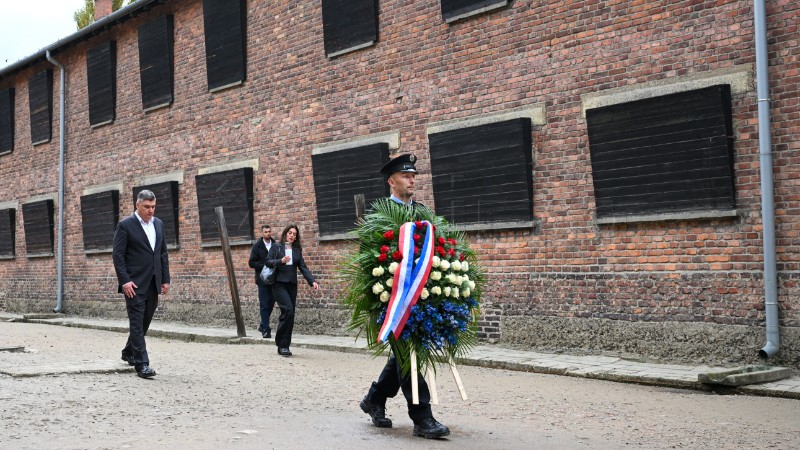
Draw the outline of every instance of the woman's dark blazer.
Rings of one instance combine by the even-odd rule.
[[[299,269],[310,286],[316,281],[304,261],[301,248],[292,247],[292,258],[293,264],[289,266],[280,261],[285,255],[285,248],[283,243],[272,244],[265,263],[269,267],[276,268],[277,273],[276,278],[276,282],[292,283],[297,284],[297,270]]]

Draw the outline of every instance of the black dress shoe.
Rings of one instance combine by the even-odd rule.
[[[431,417],[432,418],[427,418],[415,423],[413,431],[413,436],[418,436],[430,439],[436,439],[441,438],[450,434],[449,428],[440,423]]]
[[[264,331],[261,325],[259,325],[257,330],[262,333],[264,332]]]
[[[136,371],[138,376],[144,378],[150,378],[156,375],[156,371],[153,369],[148,366],[150,365],[144,364],[140,364],[136,366]]]
[[[388,418],[385,417],[385,407],[371,402],[366,396],[360,403],[360,407],[362,411],[370,415],[374,426],[384,428],[392,428],[392,421]]]
[[[278,350],[278,354],[282,356],[287,356],[287,357],[292,355],[292,352],[288,349],[290,348],[279,347]]]
[[[262,332],[262,338],[271,338],[271,331],[269,330]]]
[[[124,353],[121,357],[122,360],[128,363],[128,365],[133,366],[135,365],[134,359],[132,355],[124,355]]]

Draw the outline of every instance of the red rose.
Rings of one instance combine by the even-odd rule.
[[[444,256],[445,255],[445,251],[444,247],[440,246],[437,246],[435,249],[435,250],[440,256]]]
[[[388,253],[390,250],[389,246],[383,245],[380,250],[381,253]]]
[[[402,260],[403,256],[401,252],[400,251],[396,251],[392,253],[392,258],[397,261],[398,261]]]
[[[464,255],[461,252],[459,255],[459,260],[463,262],[465,259]]]
[[[378,258],[378,261],[383,262],[385,262],[387,259],[387,254],[385,253],[381,253]]]
[[[448,253],[450,256],[454,256],[456,255],[456,251],[455,250],[451,248],[452,249],[449,249]]]
[[[415,246],[415,247],[414,251],[415,255],[419,255],[421,251],[419,247]]]
[[[383,234],[383,236],[385,239],[392,240],[395,238],[394,232],[393,230],[389,230]]]
[[[448,238],[447,241],[450,245],[456,245],[457,243],[457,241],[456,240],[452,238]]]
[[[414,234],[413,237],[415,241],[419,241],[421,238],[422,237],[418,234]]]
[[[443,246],[446,242],[445,238],[444,238],[440,236],[437,240],[437,241],[439,245]]]
[[[415,221],[415,224],[416,228],[423,228],[425,225],[425,223],[420,221]]]

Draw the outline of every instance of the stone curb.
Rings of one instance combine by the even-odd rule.
[[[463,365],[583,378],[625,383],[716,392],[722,394],[737,394],[776,397],[800,400],[800,377],[796,376],[786,380],[758,385],[732,386],[705,384],[698,380],[698,374],[727,369],[659,364],[636,363],[618,358],[594,356],[588,357],[520,351],[479,345],[466,356],[459,359],[459,363]],[[274,345],[274,340],[255,337],[235,337],[235,330],[211,328],[198,332],[196,327],[153,322],[154,327],[148,331],[148,336],[192,342],[245,345]],[[14,316],[9,321],[64,326],[127,333],[127,326],[110,323],[104,324],[97,320],[82,320],[50,315],[32,317]],[[355,340],[349,345],[324,340],[342,340],[342,337],[295,335],[293,341],[293,347],[350,353],[373,354],[366,346],[356,344]],[[8,315],[0,314],[0,318],[9,319]],[[129,370],[120,368],[109,372]]]

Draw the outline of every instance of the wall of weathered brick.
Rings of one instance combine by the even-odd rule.
[[[231,324],[233,317],[221,250],[201,248],[194,177],[201,168],[257,158],[260,164],[255,177],[255,223],[270,223],[275,233],[291,222],[300,225],[307,261],[324,288],[318,293],[301,287],[298,332],[342,333],[346,314],[339,307],[335,265],[346,246],[345,242],[319,242],[310,152],[314,144],[400,130],[400,152],[419,156],[419,200],[434,207],[425,127],[429,124],[544,103],[547,124],[533,128],[534,217],[542,223],[537,229],[473,232],[469,236],[489,274],[480,336],[490,341],[529,347],[567,348],[632,354],[662,360],[688,359],[715,362],[751,363],[764,340],[764,322],[759,161],[755,86],[733,96],[734,163],[738,217],[726,219],[595,225],[591,165],[581,95],[677,81],[719,71],[752,70],[755,60],[751,1],[514,1],[506,8],[450,25],[443,23],[438,0],[380,1],[378,44],[331,60],[324,56],[320,1],[248,1],[247,80],[243,85],[212,94],[207,92],[201,1],[195,0],[164,4],[54,56],[67,67],[65,301],[67,313],[124,317],[124,304],[118,294],[110,254],[83,255],[79,198],[86,187],[122,182],[121,215],[131,214],[130,189],[148,176],[180,171],[180,249],[171,252],[172,292],[161,300],[160,318]],[[797,1],[767,1],[768,12],[780,314],[784,342],[776,363],[800,367],[798,340],[800,259],[800,57]],[[12,154],[0,157],[0,203],[57,192],[59,74],[55,72],[53,141],[32,148],[29,141],[27,77],[48,66],[45,62],[0,81],[16,89],[16,147]],[[141,106],[136,28],[147,19],[163,12],[175,15],[175,101],[171,107],[145,113]],[[56,258],[26,258],[21,207],[17,216],[17,258],[0,261],[0,302],[8,311],[44,311],[55,306]],[[85,50],[106,39],[117,40],[117,119],[112,125],[89,128]],[[249,323],[255,324],[257,300],[252,272],[247,266],[249,246],[233,249],[239,286]]]

